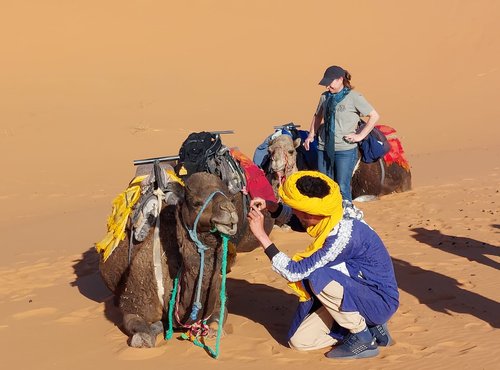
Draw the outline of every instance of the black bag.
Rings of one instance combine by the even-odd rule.
[[[361,153],[361,160],[366,163],[371,163],[376,161],[381,158],[390,151],[390,145],[386,137],[378,128],[374,127],[368,135],[361,142],[357,143]],[[365,126],[367,123],[361,120],[358,124],[357,133],[359,133]]]
[[[184,179],[197,172],[207,172],[218,176],[228,187],[231,194],[235,194],[246,187],[246,180],[244,172],[241,168],[237,160],[232,157],[229,148],[223,145],[219,135],[211,132],[204,132],[191,133],[183,143],[179,152],[179,159],[175,167],[175,171],[178,176]]]
[[[191,133],[183,143],[179,152],[179,160],[176,169],[177,174],[181,176],[190,175],[197,172],[205,172],[208,170],[207,165],[209,157],[213,157],[221,147],[222,143],[219,135],[204,131],[197,133]],[[181,174],[181,168],[183,167],[185,172]]]

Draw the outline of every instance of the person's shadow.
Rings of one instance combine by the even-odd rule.
[[[253,284],[245,280],[234,279],[229,275],[226,282],[228,301],[228,314],[240,315],[263,325],[278,343],[285,345],[287,341],[286,334],[297,304],[296,296],[264,284]],[[77,278],[70,284],[77,288],[82,295],[96,302],[105,304],[104,314],[106,318],[124,332],[121,313],[115,302],[113,294],[105,285],[99,273],[99,255],[93,247],[83,253],[80,259],[74,261],[73,269]]]
[[[469,238],[443,234],[438,230],[430,230],[423,228],[414,228],[410,230],[417,234],[411,236],[420,242],[427,244],[432,247],[440,249],[446,252],[461,256],[468,259],[496,269],[500,269],[500,263],[487,256],[489,255],[499,257],[500,257],[500,246],[496,246]],[[500,225],[491,225],[494,227],[498,227]]]
[[[75,280],[71,282],[71,286],[76,287],[82,295],[96,302],[105,304],[104,314],[107,319],[112,322],[123,331],[122,326],[122,316],[120,311],[114,302],[114,297],[112,293],[105,285],[99,273],[99,256],[94,247],[91,247],[81,255],[81,258],[74,261],[73,268],[76,276]]]
[[[426,270],[420,267],[414,266],[407,262],[396,258],[392,258],[399,288],[416,297],[419,301],[435,311],[450,314],[450,312],[465,313],[472,315],[488,323],[495,328],[500,328],[500,303],[480,295],[462,287],[460,282],[452,278],[434,271]]]

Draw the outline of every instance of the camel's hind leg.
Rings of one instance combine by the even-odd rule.
[[[152,324],[147,323],[143,318],[136,314],[125,314],[123,320],[126,331],[132,336],[130,340],[130,346],[136,348],[151,348],[155,347],[156,339],[157,335],[164,331],[163,324],[159,321]]]

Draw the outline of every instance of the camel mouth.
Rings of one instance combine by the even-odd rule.
[[[237,231],[237,225],[236,223],[226,224],[222,224],[216,223],[214,226],[220,233],[228,235],[235,235]]]
[[[284,176],[285,172],[285,167],[282,167],[278,169],[271,168],[273,169],[271,169],[274,174]]]

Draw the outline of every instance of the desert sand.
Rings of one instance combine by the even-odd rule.
[[[454,0],[406,2],[394,1],[192,1],[185,3],[166,1],[23,1],[3,1],[0,14],[2,54],[0,61],[0,155],[3,175],[0,187],[0,232],[3,240],[0,255],[0,366],[4,369],[158,369],[162,368],[275,369],[299,369],[324,367],[374,369],[497,369],[500,358],[500,295],[497,283],[500,276],[500,127],[498,123],[500,80],[499,2],[484,0],[469,2]],[[261,249],[239,255],[236,265],[228,277],[229,315],[219,359],[215,360],[187,341],[158,339],[156,349],[131,349],[119,326],[119,314],[99,276],[94,244],[104,236],[112,199],[125,188],[135,173],[133,159],[173,155],[190,132],[205,130],[234,130],[235,134],[222,136],[224,143],[252,156],[254,148],[272,131],[272,126],[292,122],[307,128],[323,88],[317,85],[327,65],[338,64],[351,71],[354,86],[365,95],[381,115],[380,122],[396,128],[412,168],[413,190],[357,205],[364,211],[366,221],[381,235],[393,259],[401,295],[401,306],[389,323],[396,344],[370,360],[335,361],[324,358],[324,350],[301,354],[286,347],[285,334],[297,301],[282,279],[274,273]],[[289,254],[304,248],[309,236],[274,229],[271,239]]]

